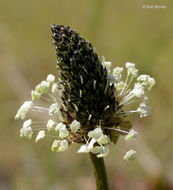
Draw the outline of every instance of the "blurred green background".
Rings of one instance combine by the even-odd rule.
[[[21,121],[14,121],[14,116],[19,106],[26,100],[30,99],[30,91],[35,85],[46,77],[48,73],[56,74],[56,60],[52,41],[50,28],[51,24],[61,24],[70,26],[91,42],[97,49],[97,51],[100,56],[104,55],[108,61],[112,61],[113,66],[124,66],[125,61],[134,62],[141,73],[147,73],[155,77],[157,82],[152,91],[148,93],[149,99],[149,103],[152,107],[153,112],[152,116],[139,120],[137,116],[133,118],[134,127],[139,131],[140,136],[136,142],[132,147],[137,150],[137,159],[129,163],[124,162],[122,158],[123,154],[120,149],[128,150],[130,148],[120,139],[118,146],[111,146],[111,153],[105,160],[107,168],[111,189],[124,190],[173,189],[173,76],[173,1],[159,0],[133,0],[129,1],[123,0],[46,0],[32,0],[28,1],[16,0],[0,0],[0,100],[1,112],[0,117],[0,190],[81,190],[95,190],[94,178],[88,155],[77,155],[76,152],[78,145],[73,145],[65,153],[52,153],[50,149],[51,143],[51,139],[46,138],[42,143],[35,144],[34,142],[19,138],[19,130],[22,125]],[[167,9],[143,9],[142,4],[159,4],[166,5]]]

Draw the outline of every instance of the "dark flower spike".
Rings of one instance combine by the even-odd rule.
[[[111,127],[115,125],[115,118],[116,110],[118,107],[115,97],[115,89],[113,83],[112,86],[107,78],[107,71],[100,62],[100,61],[91,44],[74,31],[69,27],[64,26],[60,25],[52,25],[52,30],[54,42],[56,48],[57,60],[60,83],[63,89],[62,96],[62,101],[65,107],[61,107],[61,109],[65,122],[70,123],[75,119],[79,121],[83,130],[89,131],[95,129],[98,125]]]
[[[148,99],[145,94],[145,90],[150,90],[156,81],[148,75],[140,75],[137,79],[138,71],[135,67],[135,64],[126,62],[127,76],[125,82],[121,81],[123,67],[118,67],[114,68],[112,74],[110,70],[111,66],[111,62],[106,62],[104,58],[101,61],[90,43],[69,27],[61,25],[52,25],[52,34],[56,50],[58,75],[57,80],[55,80],[55,76],[51,74],[48,75],[46,80],[37,85],[31,93],[32,101],[26,101],[19,109],[15,117],[17,119],[24,119],[28,111],[37,111],[47,113],[50,118],[46,121],[44,127],[43,122],[34,122],[30,119],[25,121],[20,132],[20,137],[32,138],[34,129],[39,131],[35,141],[37,142],[47,136],[55,138],[52,145],[52,151],[57,152],[65,151],[69,144],[76,142],[82,144],[77,153],[92,153],[97,155],[97,157],[105,157],[109,152],[108,145],[112,142],[116,143],[120,135],[126,135],[125,140],[128,141],[137,137],[137,132],[131,129],[131,123],[125,118],[130,114],[135,113],[139,113],[141,117],[145,117],[151,113],[151,108],[146,105]],[[52,99],[52,103],[47,108],[34,106],[34,103],[41,98],[48,100]],[[124,157],[125,160],[134,160],[136,152],[130,149]],[[140,101],[138,100],[143,100],[135,110],[127,111],[126,106]],[[133,90],[129,89],[135,77],[137,81],[134,85]]]

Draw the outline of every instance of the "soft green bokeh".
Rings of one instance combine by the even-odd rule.
[[[0,0],[0,103],[1,109],[0,120],[1,124],[0,143],[0,189],[5,190],[80,190],[95,189],[93,176],[88,155],[78,155],[75,153],[78,147],[77,145],[73,145],[64,153],[52,153],[50,149],[52,139],[48,138],[40,143],[36,144],[34,142],[19,138],[19,130],[22,123],[13,119],[18,107],[26,100],[30,99],[30,90],[39,82],[45,78],[48,73],[56,74],[56,62],[50,27],[53,23],[58,24],[69,25],[92,43],[97,49],[99,56],[105,55],[106,59],[112,61],[113,66],[123,66],[126,61],[134,62],[141,73],[147,73],[155,77],[157,82],[152,91],[148,93],[150,105],[153,107],[153,113],[150,117],[138,120],[138,117],[133,117],[133,121],[135,128],[139,131],[140,136],[134,145],[138,152],[138,159],[131,163],[125,163],[122,159],[123,154],[119,149],[129,150],[121,138],[117,146],[112,146],[110,155],[105,159],[109,178],[113,190],[116,187],[120,190],[166,189],[165,185],[170,186],[173,179],[173,89],[173,1],[163,0],[151,1],[139,0],[132,0],[130,1],[122,0],[54,0],[49,1],[43,0],[32,0],[28,1],[16,0]],[[142,9],[142,4],[157,4],[165,4],[167,9]]]

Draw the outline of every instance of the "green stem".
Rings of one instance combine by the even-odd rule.
[[[96,158],[98,157],[94,154],[90,153],[90,157],[92,164],[94,172],[96,184],[97,190],[109,190],[107,178],[105,166],[103,158]]]

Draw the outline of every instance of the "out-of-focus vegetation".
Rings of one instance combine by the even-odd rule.
[[[149,97],[149,102],[153,109],[153,115],[147,118],[139,120],[137,117],[133,121],[135,128],[139,131],[140,136],[134,145],[138,152],[138,157],[136,161],[129,163],[125,163],[122,159],[123,154],[118,149],[128,149],[121,138],[117,146],[111,147],[111,154],[105,159],[108,171],[109,179],[112,189],[125,190],[151,190],[173,189],[173,73],[173,2],[164,0],[153,1],[135,0],[128,1],[122,0],[51,0],[32,0],[28,1],[16,0],[0,0],[0,7],[0,105],[1,109],[0,120],[0,189],[5,190],[81,190],[94,190],[95,186],[88,155],[76,155],[77,146],[71,146],[65,153],[52,153],[50,149],[51,143],[51,139],[46,139],[38,144],[28,140],[19,138],[19,130],[22,123],[13,119],[18,107],[21,105],[24,100],[30,99],[30,90],[49,73],[56,74],[55,66],[56,62],[54,50],[52,43],[50,27],[51,23],[68,25],[77,31],[90,41],[97,49],[97,51],[100,56],[104,55],[107,59],[112,61],[113,66],[123,66],[126,61],[134,62],[141,73],[148,73],[155,77],[157,82],[152,91],[148,93]],[[142,9],[142,5],[147,3],[152,5],[153,3],[168,5],[166,9]]]

